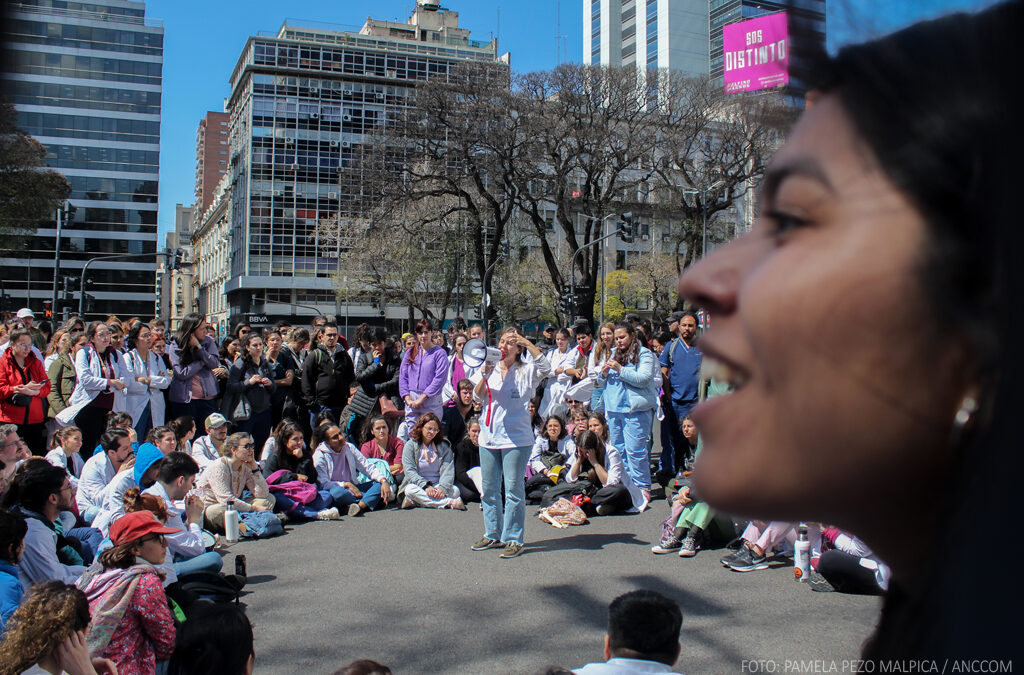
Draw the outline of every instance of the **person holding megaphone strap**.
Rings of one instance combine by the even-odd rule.
[[[531,396],[541,382],[549,375],[551,367],[543,352],[513,327],[508,327],[501,333],[497,350],[485,347],[482,355],[468,343],[463,353],[467,361],[483,356],[481,378],[474,390],[474,398],[483,404],[479,445],[483,492],[482,499],[485,535],[470,548],[476,550],[504,547],[501,558],[512,558],[521,554],[526,510],[524,483],[525,469],[534,441],[533,429],[526,408]],[[530,362],[524,361],[524,350],[534,359]],[[501,502],[501,489],[504,482],[505,500]],[[494,359],[496,351],[500,353],[500,362]]]

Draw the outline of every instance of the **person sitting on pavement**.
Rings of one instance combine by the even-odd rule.
[[[102,492],[99,500],[100,510],[91,525],[106,535],[112,523],[125,514],[124,496],[129,489],[134,488],[144,489],[152,485],[156,480],[160,464],[166,455],[161,449],[151,443],[143,443],[134,457],[125,462],[111,481]]]
[[[38,463],[28,460],[19,469],[4,500],[4,505],[26,519],[27,531],[24,540],[24,549],[19,567],[19,579],[26,590],[33,584],[51,580],[73,583],[86,569],[82,552],[74,547],[74,543],[64,536],[63,525],[60,520],[61,512],[70,510],[73,489],[65,471],[44,461]]]
[[[199,437],[192,444],[190,454],[202,470],[208,464],[217,460],[222,456],[222,452],[228,433],[228,421],[221,413],[213,413],[206,417],[205,422],[206,436]]]
[[[481,494],[476,484],[468,472],[476,467],[479,478],[480,454],[478,445],[481,428],[479,418],[474,416],[467,420],[467,432],[465,436],[454,448],[455,480],[460,493],[460,497],[464,503],[475,502],[481,502]]]
[[[528,462],[528,470],[532,470],[533,474],[526,482],[526,494],[529,503],[535,504],[539,503],[545,492],[564,478],[562,474],[575,452],[575,443],[567,432],[562,418],[557,415],[551,415],[544,422],[544,435],[537,438]]]
[[[177,438],[175,432],[170,426],[165,425],[161,425],[152,428],[148,431],[144,439],[144,443],[150,443],[158,447],[165,456],[177,450]]]
[[[404,443],[394,434],[390,433],[390,427],[384,415],[378,415],[370,420],[369,429],[372,435],[360,448],[360,452],[368,459],[380,459],[386,462],[393,479],[397,484],[401,484],[404,478],[402,461],[403,457]]]
[[[272,510],[276,500],[269,491],[268,486],[254,457],[254,442],[251,436],[245,433],[234,433],[225,440],[224,456],[206,466],[202,471],[197,482],[197,487],[202,492],[205,509],[204,514],[209,527],[219,533],[224,533],[224,514],[230,501],[239,513]],[[242,498],[246,489],[253,495],[248,501]]]
[[[318,486],[318,476],[312,453],[304,442],[302,429],[295,421],[285,419],[278,426],[275,432],[274,454],[267,459],[263,466],[263,470],[266,476],[278,482],[298,481]],[[309,503],[302,503],[281,492],[275,492],[276,510],[287,515],[290,519],[298,521],[319,520],[341,520],[340,510],[332,506],[333,498],[328,490],[318,490],[317,496]],[[273,475],[279,471],[284,472],[279,479]]]
[[[829,527],[821,532],[822,552],[820,557],[810,560],[816,572],[822,576],[834,590],[843,593],[875,595],[882,595],[887,591],[891,574],[889,566],[882,562],[862,540],[835,527]]]
[[[608,631],[604,640],[604,662],[589,664],[571,671],[577,675],[619,675],[649,673],[669,673],[677,662],[681,651],[680,634],[682,623],[682,613],[677,603],[669,598],[655,591],[645,590],[635,590],[616,597],[608,607]]]
[[[84,675],[111,674],[115,672],[115,665],[107,659],[90,656],[85,632],[91,622],[87,597],[76,586],[57,581],[49,581],[33,587],[22,605],[12,616],[0,647],[0,673],[35,675],[52,674]]]
[[[672,537],[651,548],[653,554],[662,554],[677,552],[680,557],[694,557],[701,545],[706,529],[714,517],[714,511],[706,502],[702,501],[694,489],[690,472],[686,472],[682,479],[676,479],[677,492],[672,499],[673,508],[672,513],[678,515]],[[692,419],[687,415],[682,422],[683,438],[696,449],[691,456],[694,461],[699,451],[698,434]]]
[[[111,525],[110,538],[114,546],[100,554],[97,562],[75,584],[86,594],[92,619],[86,637],[90,653],[113,660],[120,675],[155,675],[157,662],[167,659],[174,650],[175,626],[162,583],[161,565],[165,559],[167,546],[164,536],[178,531],[165,526],[148,509],[125,514]]]
[[[399,491],[402,498],[402,509],[408,509],[417,506],[432,508],[450,508],[456,510],[466,510],[454,481],[455,472],[453,452],[441,429],[441,422],[436,414],[429,412],[418,418],[410,433],[410,440],[404,445],[403,460],[405,479]]]
[[[241,608],[233,604],[198,603],[190,609],[188,619],[177,630],[174,652],[168,663],[167,675],[252,675],[255,661],[253,628],[250,622]]]
[[[588,430],[579,436],[575,454],[566,475],[566,482],[571,485],[584,478],[588,481],[593,491],[590,495],[592,505],[596,508],[597,515],[610,515],[623,512],[639,510],[644,498],[639,488],[633,483],[617,448],[603,440],[597,433]],[[548,498],[552,491],[548,490],[542,503],[549,502]],[[590,419],[600,418],[603,423],[600,413],[593,413]]]
[[[460,442],[466,433],[466,420],[471,416],[479,414],[482,405],[474,400],[473,390],[475,386],[474,382],[467,378],[459,381],[454,398],[443,407],[443,414],[441,415],[442,427],[445,437],[454,446]]]
[[[761,521],[750,521],[741,536],[742,545],[735,551],[723,557],[720,561],[723,566],[737,572],[746,572],[766,569],[770,566],[769,557],[777,548],[784,552],[796,539],[797,533],[794,523],[775,521],[768,523]],[[811,555],[814,559],[820,555],[821,545],[821,530],[819,525],[811,524],[807,530],[811,544]]]
[[[362,455],[356,447],[347,441],[345,434],[339,425],[328,422],[318,429],[324,440],[316,448],[314,459],[320,489],[330,491],[335,505],[348,508],[348,516],[358,516],[377,507],[381,500],[386,504],[394,497],[387,477]],[[360,473],[369,477],[369,481],[357,482]]]
[[[24,547],[24,539],[27,532],[27,525],[23,517],[6,509],[0,509],[0,636],[4,632],[6,623],[14,612],[20,606],[24,590],[19,575],[19,563]]]
[[[99,512],[101,507],[101,493],[113,479],[123,463],[132,455],[131,432],[121,429],[109,429],[100,436],[99,445],[102,451],[96,453],[86,461],[82,469],[75,498],[79,513],[86,523],[91,523]]]
[[[49,452],[45,455],[45,459],[54,465],[65,469],[72,484],[77,490],[79,481],[84,465],[80,452],[82,444],[82,433],[76,426],[68,426],[58,429],[51,438]]]
[[[219,572],[223,565],[221,556],[213,551],[206,552],[202,528],[204,509],[202,498],[193,492],[196,477],[199,471],[198,464],[189,455],[173,451],[161,462],[154,484],[145,490],[145,494],[160,498],[167,513],[167,526],[180,531],[166,536],[168,547],[168,558],[177,576],[198,572]],[[183,512],[178,506],[184,504]]]

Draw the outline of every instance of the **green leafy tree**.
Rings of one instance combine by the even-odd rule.
[[[16,126],[17,113],[13,105],[0,98],[0,247],[13,248],[45,218],[52,217],[55,211],[70,194],[71,186],[65,177],[56,171],[45,169],[46,149],[41,143]]]

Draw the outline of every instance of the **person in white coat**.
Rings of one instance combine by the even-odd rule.
[[[101,322],[91,322],[85,333],[90,343],[79,350],[75,358],[75,366],[77,381],[68,406],[55,417],[62,426],[73,424],[81,429],[83,438],[82,454],[84,459],[90,456],[105,428],[107,412],[124,412],[126,408],[124,360],[110,345],[110,330]]]
[[[564,396],[572,383],[572,375],[566,372],[574,368],[579,354],[575,348],[570,348],[570,332],[563,328],[556,332],[556,348],[546,353],[551,367],[551,372],[545,388],[540,407],[539,414],[546,419],[555,415],[564,417],[568,411],[568,404]]]
[[[129,350],[124,356],[125,381],[127,385],[126,392],[126,411],[132,416],[137,437],[143,439],[151,428],[163,425],[165,421],[165,402],[163,392],[170,384],[171,376],[161,357],[151,350],[153,336],[150,327],[139,321],[129,331],[127,342]]]

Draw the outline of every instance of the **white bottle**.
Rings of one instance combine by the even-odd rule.
[[[794,568],[795,580],[799,582],[809,582],[810,578],[810,544],[808,536],[808,526],[804,523],[799,523],[797,540],[794,545]]]
[[[224,515],[226,540],[230,543],[236,543],[239,539],[239,515],[235,507],[234,500],[230,499],[227,504],[226,510]]]

